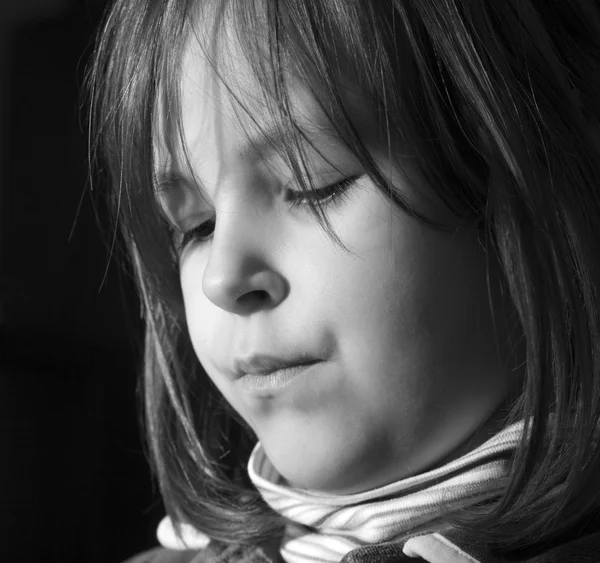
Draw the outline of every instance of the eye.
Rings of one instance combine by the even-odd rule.
[[[175,246],[178,252],[180,252],[189,244],[193,242],[205,242],[211,237],[214,232],[216,221],[216,217],[212,217],[212,218],[185,232],[178,231],[174,231],[173,237]]]
[[[360,175],[356,175],[314,190],[299,190],[287,189],[285,196],[285,201],[289,203],[291,208],[296,208],[302,206],[309,206],[311,202],[318,202],[321,206],[332,204],[340,201],[342,197],[348,194],[348,190],[353,187],[356,182],[360,177]]]
[[[304,206],[309,206],[311,201],[316,202],[323,206],[332,204],[341,200],[354,185],[356,181],[360,178],[360,175],[355,175],[315,190],[298,190],[288,189],[285,193],[285,201],[288,202],[291,208],[298,208]],[[178,253],[180,253],[190,244],[194,242],[201,243],[208,241],[214,233],[216,222],[216,217],[212,217],[193,228],[184,232],[177,229],[172,229],[173,242]]]

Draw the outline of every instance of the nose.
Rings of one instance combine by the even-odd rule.
[[[241,213],[222,214],[217,220],[202,281],[203,292],[210,301],[223,310],[240,315],[247,315],[257,311],[274,308],[286,298],[288,291],[288,284],[285,278],[270,262],[269,258],[272,254],[270,244],[276,239],[269,234],[268,222],[251,211],[246,215],[241,217]]]

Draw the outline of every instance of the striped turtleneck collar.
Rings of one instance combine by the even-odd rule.
[[[441,520],[444,514],[496,498],[507,485],[511,456],[521,437],[523,426],[522,421],[507,427],[479,447],[459,458],[433,470],[370,491],[347,495],[332,495],[286,486],[277,471],[267,458],[261,444],[257,444],[250,458],[248,468],[250,478],[266,502],[288,521],[281,549],[281,555],[287,563],[326,562],[338,562],[350,551],[368,545],[386,542],[406,542],[404,550],[412,548],[409,538],[431,534],[431,538],[446,528]]]

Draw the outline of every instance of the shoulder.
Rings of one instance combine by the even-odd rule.
[[[206,561],[205,554],[197,550],[177,550],[160,547],[157,547],[138,554],[126,560],[122,563],[203,563]]]
[[[181,550],[158,547],[138,554],[128,559],[124,563],[275,563],[263,547],[256,546],[226,545],[215,542],[211,542],[208,547],[198,550]]]
[[[415,536],[405,542],[393,542],[362,547],[352,551],[342,558],[342,563],[395,563],[420,561],[424,562],[487,563],[600,563],[600,531],[562,543],[555,543],[551,546],[539,548],[535,551],[522,551],[505,554],[495,553],[483,544],[455,533],[437,533]]]
[[[527,563],[561,563],[565,561],[583,563],[597,563],[600,559],[600,531],[595,532],[553,547],[531,558],[526,559]]]
[[[557,538],[549,543],[509,553],[503,555],[492,551],[486,546],[458,535],[449,534],[446,538],[476,561],[488,563],[563,563],[567,561],[581,563],[598,563],[600,559],[600,529],[592,532],[568,538]]]

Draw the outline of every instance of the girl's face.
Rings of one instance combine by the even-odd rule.
[[[308,169],[318,189],[338,185],[321,193],[332,227],[348,251],[333,242],[307,208],[290,171],[274,150],[277,137],[248,144],[248,137],[258,136],[254,122],[236,106],[199,50],[189,46],[184,59],[182,81],[183,134],[193,172],[206,196],[206,201],[165,149],[158,149],[161,168],[172,180],[162,198],[169,216],[187,235],[179,266],[189,333],[197,356],[217,388],[256,433],[275,468],[293,485],[337,493],[357,492],[388,483],[432,467],[478,445],[495,431],[512,382],[502,361],[507,348],[495,345],[486,278],[486,256],[472,230],[458,227],[452,234],[438,233],[401,212],[379,192],[340,140],[336,139],[308,88],[294,81],[290,87],[297,121],[317,149],[307,148]],[[378,129],[359,103],[351,103],[351,113],[374,157],[403,196],[432,217],[450,219],[420,183],[409,184],[379,142]],[[313,366],[279,387],[265,391],[241,374],[267,366],[259,357],[266,355],[293,363],[315,359]],[[241,54],[232,50],[229,80],[240,99],[251,104],[261,94]],[[492,272],[492,301],[496,308],[498,341],[504,343],[507,332]],[[272,116],[259,110],[252,115],[266,131],[272,124]],[[410,173],[408,161],[400,166]]]

